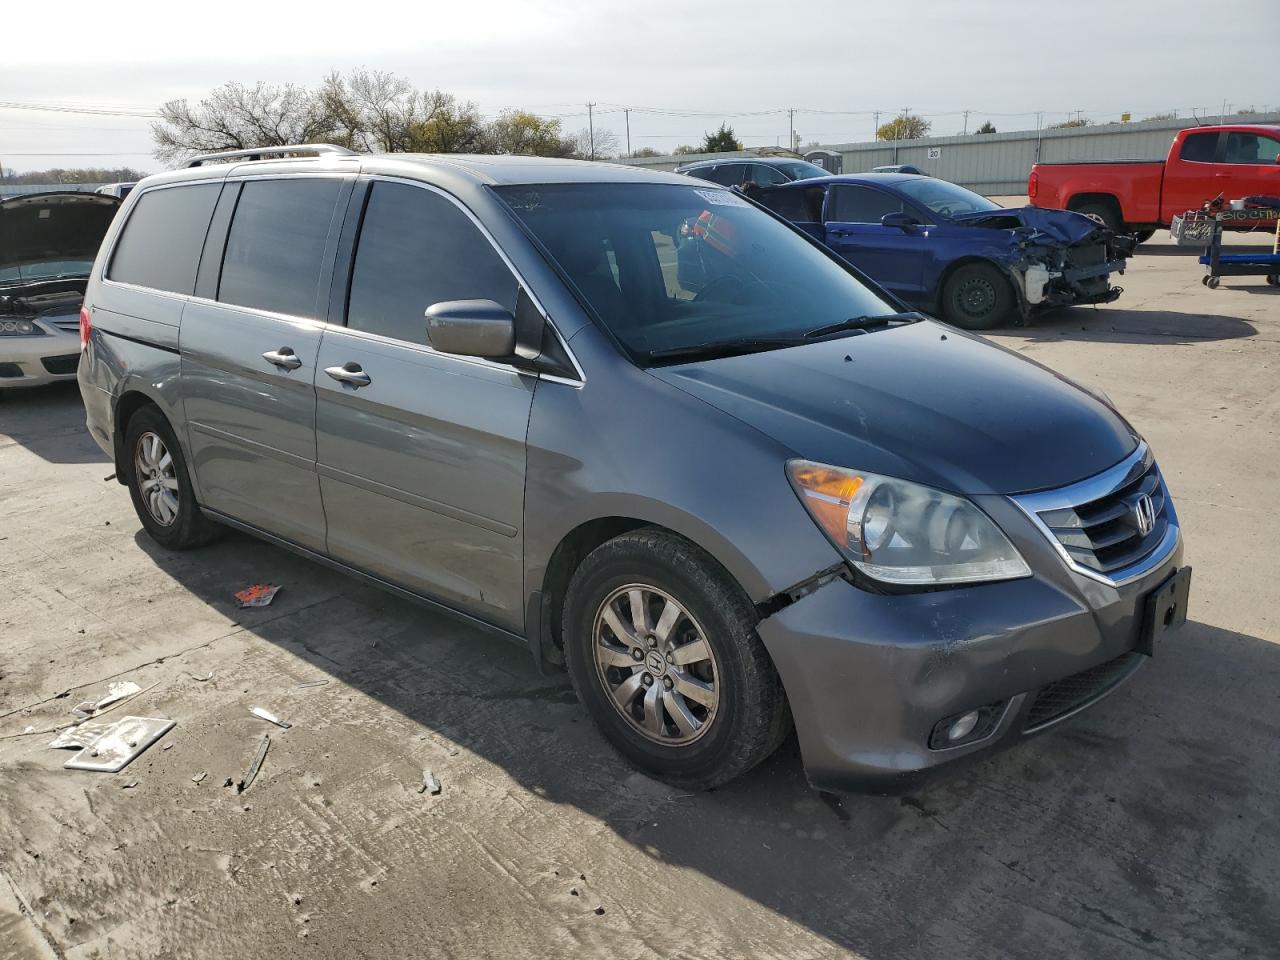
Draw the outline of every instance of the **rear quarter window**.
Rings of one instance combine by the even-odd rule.
[[[1209,163],[1214,161],[1219,135],[1216,131],[1211,133],[1196,133],[1188,135],[1183,142],[1179,155],[1183,161]]]
[[[222,184],[207,183],[153,189],[139,196],[116,244],[107,272],[107,279],[185,295],[193,293],[197,267],[210,217]]]

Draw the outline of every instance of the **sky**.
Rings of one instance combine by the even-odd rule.
[[[587,126],[587,102],[595,103],[596,123],[626,141],[624,106],[630,108],[630,146],[668,151],[728,122],[748,146],[786,144],[792,107],[796,131],[803,143],[871,140],[877,109],[882,123],[904,107],[929,118],[937,135],[953,135],[989,120],[1000,130],[1035,129],[1038,110],[1050,124],[1080,112],[1097,122],[1178,110],[1180,115],[1280,106],[1275,39],[1280,36],[1280,0],[1218,0],[1210,17],[1202,0],[909,0],[829,0],[794,7],[780,0],[619,3],[614,0],[486,0],[482,3],[382,0],[378,5],[225,1],[200,5],[136,0],[118,14],[78,0],[61,0],[56,15],[27,3],[0,16],[0,166],[19,171],[61,166],[131,166],[156,171],[147,114],[172,98],[198,99],[226,81],[317,84],[327,72],[364,67],[400,73],[419,87],[441,89],[477,104],[487,116],[513,106],[560,118],[567,133]]]

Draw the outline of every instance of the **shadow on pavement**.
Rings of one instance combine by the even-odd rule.
[[[1033,319],[1029,326],[1003,329],[994,332],[1024,337],[1030,341],[1071,340],[1145,344],[1187,344],[1213,340],[1225,340],[1253,336],[1258,332],[1253,323],[1238,317],[1144,309],[1072,307],[1048,312]]]
[[[40,387],[0,390],[0,444],[10,441],[17,443],[48,462],[61,464],[110,463],[110,458],[104,454],[90,436],[85,427],[85,414],[77,382],[67,381]]]
[[[187,555],[167,553],[139,533],[136,542],[166,574],[261,637],[503,769],[526,789],[554,803],[572,805],[662,864],[693,870],[834,943],[870,958],[1038,957],[1228,957],[1269,955],[1280,940],[1280,915],[1272,908],[1280,874],[1280,755],[1276,751],[1280,645],[1194,621],[1171,636],[1133,680],[1089,713],[915,794],[903,798],[821,797],[806,785],[794,741],[741,781],[710,794],[687,795],[634,773],[599,738],[563,680],[538,675],[527,651],[239,534]],[[269,611],[232,611],[230,593],[256,578],[284,585],[285,591]],[[281,617],[281,599],[296,610]]]

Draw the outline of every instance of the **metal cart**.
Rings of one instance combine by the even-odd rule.
[[[1239,210],[1226,209],[1213,213],[1203,210],[1191,211],[1173,218],[1171,234],[1178,245],[1204,247],[1204,252],[1198,260],[1208,268],[1202,282],[1211,289],[1218,287],[1220,276],[1264,276],[1268,284],[1280,286],[1280,209],[1252,207]],[[1225,223],[1242,224],[1276,229],[1276,239],[1271,253],[1224,254],[1221,249]]]

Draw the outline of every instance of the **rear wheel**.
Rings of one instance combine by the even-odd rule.
[[[203,545],[219,535],[221,528],[204,516],[196,502],[182,451],[168,420],[153,405],[138,410],[130,419],[126,431],[124,447],[124,462],[120,465],[138,517],[151,538],[168,549],[181,550]]]
[[[1006,277],[993,266],[985,263],[970,263],[960,267],[949,276],[943,288],[942,311],[946,320],[956,326],[971,330],[990,330],[1005,324],[1011,316],[1014,305],[1014,293]]]
[[[756,632],[755,608],[710,556],[692,543],[666,531],[642,528],[602,544],[582,561],[568,588],[563,624],[566,663],[580,700],[607,739],[636,767],[662,780],[685,788],[708,789],[733,780],[772,753],[790,730],[790,717],[779,678]]]
[[[1099,221],[1110,230],[1117,233],[1124,233],[1124,224],[1115,205],[1105,201],[1097,200],[1084,202],[1073,208],[1075,212],[1091,217]]]

